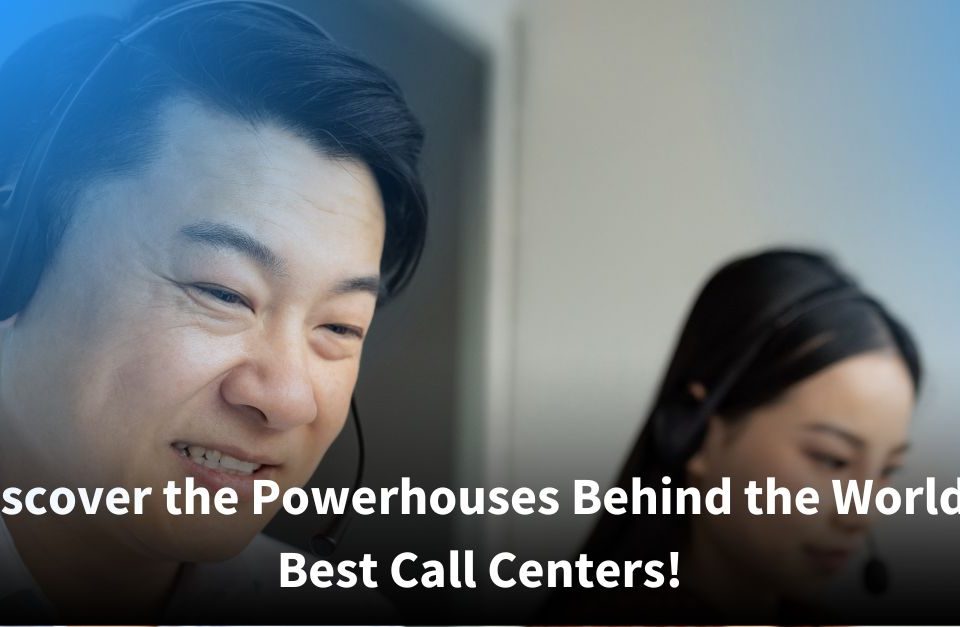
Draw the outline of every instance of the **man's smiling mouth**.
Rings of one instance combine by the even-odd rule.
[[[227,455],[215,449],[190,444],[183,442],[176,442],[173,446],[179,451],[181,455],[197,465],[229,474],[233,474],[241,476],[249,476],[262,468],[262,464],[246,461]]]

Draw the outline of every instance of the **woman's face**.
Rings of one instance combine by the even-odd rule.
[[[914,401],[913,383],[903,361],[895,353],[878,351],[847,358],[794,385],[779,400],[753,411],[735,423],[712,418],[703,446],[686,465],[691,484],[703,488],[719,485],[722,477],[731,477],[732,515],[694,517],[692,550],[723,561],[735,575],[752,580],[752,584],[788,597],[801,596],[820,585],[843,568],[863,544],[870,522],[868,516],[838,515],[834,503],[832,480],[874,481],[874,493],[903,462],[907,445],[907,432]],[[764,488],[768,476],[795,495],[802,487],[814,487],[820,496],[817,515],[800,515],[791,503],[791,515],[751,515],[742,489],[751,481]],[[766,508],[765,494],[757,505]]]

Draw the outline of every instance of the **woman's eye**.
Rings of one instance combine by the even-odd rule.
[[[813,452],[808,455],[817,463],[831,470],[841,470],[849,465],[849,461],[845,459],[824,453]]]
[[[204,294],[215,299],[220,302],[230,305],[241,305],[249,308],[250,306],[244,297],[228,289],[219,286],[206,284],[197,284],[194,287]]]
[[[894,465],[886,467],[882,470],[881,476],[885,479],[889,478],[901,470],[901,467],[898,465]]]
[[[339,324],[328,324],[323,327],[337,335],[347,337],[354,337],[362,340],[363,334],[362,330],[351,326]]]

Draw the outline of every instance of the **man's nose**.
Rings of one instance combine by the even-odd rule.
[[[243,361],[229,372],[221,384],[221,394],[225,401],[234,406],[256,410],[267,427],[280,430],[289,429],[312,422],[317,417],[318,409],[313,382],[310,373],[308,349],[302,338],[291,337],[259,342]]]

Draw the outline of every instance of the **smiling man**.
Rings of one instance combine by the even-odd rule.
[[[280,545],[258,535],[275,512],[254,516],[250,500],[254,479],[273,479],[281,489],[305,484],[346,421],[363,345],[378,302],[402,289],[416,265],[424,242],[425,208],[416,166],[423,135],[393,81],[285,11],[241,2],[194,8],[162,20],[125,45],[81,92],[50,149],[30,211],[43,244],[37,256],[14,251],[16,265],[0,283],[0,479],[5,486],[153,488],[142,515],[5,516],[0,527],[0,598],[19,599],[78,620],[191,616],[193,602],[259,607],[258,590],[280,588],[262,562],[279,560]],[[46,116],[70,85],[80,84],[125,26],[106,19],[71,22],[41,34],[12,56],[2,68],[4,175],[14,178],[35,138],[48,131]],[[240,495],[235,516],[171,516],[159,494],[169,480],[182,486],[187,477],[212,490],[229,485]],[[200,564],[238,556],[206,570]]]

